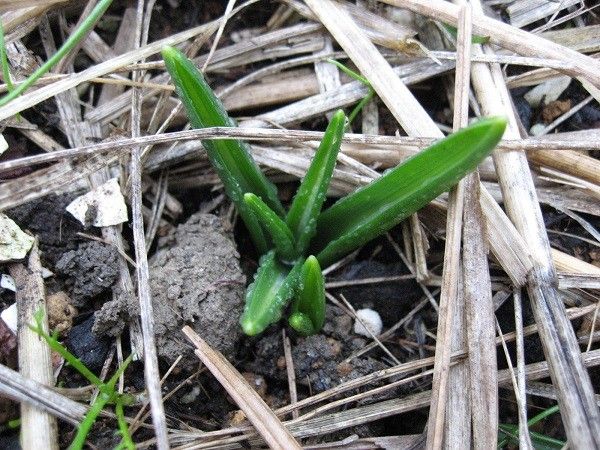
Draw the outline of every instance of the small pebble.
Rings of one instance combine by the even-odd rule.
[[[16,335],[17,331],[17,310],[16,303],[15,303],[3,310],[0,317],[5,323],[12,332]]]
[[[383,325],[382,320],[378,312],[367,308],[356,311],[356,315],[360,320],[356,320],[354,326],[354,332],[364,336],[371,337],[372,334],[376,336],[382,333]]]
[[[92,329],[94,321],[94,316],[92,315],[87,319],[81,323],[72,327],[66,340],[67,348],[86,365],[93,373],[99,373],[104,363],[111,346],[110,340],[99,338],[93,334]]]

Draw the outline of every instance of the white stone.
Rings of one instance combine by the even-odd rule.
[[[356,311],[356,315],[360,320],[356,320],[354,326],[354,332],[363,336],[372,337],[372,335],[378,336],[382,332],[383,328],[383,324],[380,316],[378,312],[369,308]]]
[[[5,262],[23,259],[31,248],[35,239],[31,236],[22,231],[16,223],[3,213],[0,213],[0,262]]]
[[[66,210],[85,226],[105,227],[127,222],[128,218],[126,204],[118,183],[117,178],[113,178],[95,189],[75,199],[67,206]]]
[[[8,328],[15,334],[17,333],[17,308],[15,303],[3,310],[1,314],[0,313],[0,318],[4,321]]]
[[[0,278],[0,287],[9,290],[13,292],[16,292],[16,287],[14,279],[9,275],[5,274],[2,274]]]

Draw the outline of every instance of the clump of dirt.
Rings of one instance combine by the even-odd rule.
[[[70,298],[62,290],[53,294],[48,295],[46,300],[49,326],[50,330],[55,331],[61,334],[69,331],[72,327],[73,319],[77,314],[77,309],[72,306]]]
[[[349,362],[345,361],[352,353],[366,345],[366,340],[356,335],[351,330],[353,321],[342,310],[334,306],[327,306],[326,321],[321,333],[307,337],[296,336],[292,348],[292,357],[296,378],[299,385],[310,387],[311,392],[321,392],[332,388],[343,382],[386,368],[385,364],[369,356],[362,356],[351,358]],[[246,363],[244,369],[280,382],[287,382],[286,365],[280,331],[278,327],[271,327],[266,334],[257,339],[252,350],[253,358]]]
[[[64,253],[56,263],[56,270],[62,274],[68,276],[66,283],[71,289],[71,297],[73,304],[77,307],[84,307],[93,298],[108,290],[118,280],[118,253],[114,247],[95,241],[80,243],[79,248]]]
[[[188,324],[212,346],[230,358],[234,356],[237,343],[242,335],[238,320],[243,308],[243,301],[246,279],[239,266],[239,255],[231,234],[226,232],[221,219],[213,215],[199,213],[192,216],[159,242],[159,249],[149,262],[151,288],[155,319],[155,330],[159,355],[169,362],[173,362],[181,353],[186,356],[181,363],[191,369],[197,366],[196,359],[180,331],[184,324]]]

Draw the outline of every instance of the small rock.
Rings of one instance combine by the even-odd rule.
[[[113,178],[89,192],[75,199],[67,206],[66,210],[70,213],[81,223],[86,227],[92,226],[101,227],[116,225],[128,221],[127,208],[117,178]]]
[[[16,335],[17,331],[17,307],[15,303],[4,309],[0,315],[0,317],[4,322],[7,327]]]
[[[66,340],[66,346],[76,357],[80,359],[83,364],[94,373],[99,373],[105,361],[111,345],[107,339],[97,337],[92,331],[92,327],[94,322],[94,316],[90,314],[90,317],[83,322],[72,327]]]
[[[71,303],[70,299],[66,293],[62,291],[49,295],[46,300],[47,306],[49,329],[54,332],[55,331],[61,334],[68,332],[72,326],[73,317],[77,314],[77,310]]]
[[[7,274],[2,274],[0,277],[0,287],[8,290],[14,292],[16,292],[16,287],[14,279],[9,275]]]
[[[14,221],[4,214],[0,212],[0,262],[5,262],[23,259],[31,248],[35,239],[34,237],[22,231]]]
[[[529,131],[530,135],[534,136],[538,136],[542,134],[542,133],[545,129],[546,128],[544,124],[540,123],[537,123],[533,125]]]
[[[357,318],[361,320],[356,320],[354,327],[354,332],[357,334],[369,337],[373,335],[377,336],[382,333],[383,325],[380,315],[375,311],[371,309],[362,309],[357,311],[356,312]]]
[[[118,279],[118,254],[114,247],[95,241],[91,241],[80,244],[77,250],[67,252],[56,262],[56,270],[70,278],[66,282],[72,286],[72,301],[75,306],[80,307],[86,306],[89,300],[108,290]]]
[[[551,123],[553,120],[559,117],[571,109],[571,103],[572,105],[570,98],[565,100],[556,100],[551,102],[544,106],[542,113],[542,117],[543,121],[547,124]]]

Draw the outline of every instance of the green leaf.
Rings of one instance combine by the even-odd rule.
[[[247,145],[236,139],[203,140],[209,158],[224,185],[226,193],[236,206],[250,233],[259,252],[265,253],[270,246],[268,239],[256,218],[242,198],[248,191],[258,196],[273,210],[283,218],[285,212],[277,196],[276,187],[266,178],[252,158]],[[214,127],[236,127],[235,122],[229,117],[222,104],[208,85],[201,74],[191,61],[176,48],[166,47],[161,51],[168,70],[173,79],[178,94],[186,108],[191,123],[195,128]]]
[[[298,256],[296,249],[295,241],[291,231],[285,222],[258,197],[255,194],[249,193],[244,194],[244,201],[252,210],[263,227],[270,235],[275,246],[278,257],[286,262],[292,263]]]
[[[341,199],[318,217],[316,239],[310,253],[316,254],[320,264],[327,267],[341,257],[388,230],[444,192],[448,190],[482,161],[498,143],[504,133],[506,122],[505,118],[493,117],[482,120],[443,139],[429,147],[368,185]]]
[[[283,310],[293,295],[298,282],[298,276],[303,262],[298,262],[292,267],[280,262],[276,256],[274,251],[270,251],[261,258],[258,269],[253,282],[248,288],[246,295],[245,309],[240,319],[240,323],[244,332],[251,336],[259,334],[271,324],[276,322],[281,318]]]
[[[472,35],[471,38],[471,43],[474,44],[485,44],[489,42],[490,37],[488,36],[484,36]],[[442,25],[456,40],[457,36],[458,32],[457,33],[457,28],[451,25],[444,23],[442,23]]]
[[[301,255],[305,252],[316,230],[317,218],[324,202],[329,184],[335,165],[345,127],[346,117],[342,110],[338,110],[332,118],[307,172],[296,194],[286,218],[286,222],[296,240],[297,250]]]
[[[324,280],[321,269],[317,258],[311,255],[307,259],[302,266],[299,277],[298,291],[292,305],[292,312],[288,320],[291,327],[301,334],[306,335],[311,335],[317,333],[322,327],[325,320],[325,299]]]

